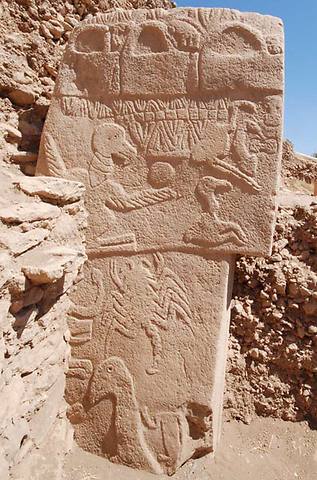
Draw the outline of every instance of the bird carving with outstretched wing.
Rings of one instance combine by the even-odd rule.
[[[92,186],[103,185],[105,197],[105,205],[112,210],[120,212],[127,212],[138,209],[148,207],[164,202],[177,199],[177,194],[173,189],[166,187],[158,189],[148,188],[137,191],[127,192],[123,186],[112,178],[112,173],[106,173],[101,170],[94,171],[93,167],[95,158],[91,162],[91,164],[88,169],[77,167],[67,168],[58,148],[57,144],[52,135],[47,133],[44,138],[44,149],[46,162],[46,166],[48,175],[82,181],[84,183],[88,183]],[[108,158],[101,158],[105,165],[109,165],[113,163],[111,159],[112,153],[117,153],[114,147],[111,150],[109,146]],[[115,128],[110,124],[104,124],[103,129],[104,134],[107,130]],[[105,146],[102,153],[105,155]],[[119,131],[122,134],[121,127]]]
[[[87,179],[87,169],[80,167],[67,168],[57,145],[57,144],[52,135],[47,133],[44,138],[44,148],[45,158],[46,162],[47,174],[51,176],[60,177],[72,180],[81,181],[85,184]]]
[[[59,177],[67,178],[68,174],[65,164],[61,156],[57,146],[51,134],[46,134],[44,140],[44,148],[47,167],[49,175]]]

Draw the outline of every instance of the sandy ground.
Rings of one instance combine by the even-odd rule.
[[[64,480],[161,480],[171,478],[175,480],[295,480],[317,480],[317,430],[312,430],[305,422],[293,423],[267,418],[258,418],[249,425],[236,422],[229,422],[224,425],[222,440],[214,459],[209,455],[203,458],[189,462],[185,465],[172,477],[154,475],[113,464],[104,459],[85,452],[77,447],[68,456],[65,467]]]

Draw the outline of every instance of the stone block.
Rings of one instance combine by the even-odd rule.
[[[88,258],[83,277],[73,294],[69,321],[72,351],[66,391],[70,419],[73,423],[78,444],[88,451],[136,468],[171,474],[188,459],[215,450],[221,430],[221,417],[231,289],[235,254],[264,255],[271,251],[280,168],[283,94],[283,28],[280,20],[272,17],[221,9],[116,10],[89,18],[73,30],[65,52],[42,138],[36,174],[58,176],[83,182],[86,187],[86,206],[89,212],[87,243]]]

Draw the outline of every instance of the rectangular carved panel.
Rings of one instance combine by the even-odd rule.
[[[78,316],[77,323],[84,322],[79,315],[80,309],[87,305],[95,306],[92,340],[85,342],[72,342],[72,358],[67,385],[66,398],[70,405],[69,416],[75,427],[77,442],[85,449],[99,455],[106,455],[111,460],[158,473],[172,473],[190,457],[212,451],[220,431],[219,418],[222,406],[222,383],[229,315],[230,294],[233,266],[233,258],[213,259],[173,252],[162,254],[158,252],[146,255],[119,256],[109,259],[90,260],[86,265],[84,278],[73,297],[74,307],[71,315]],[[95,271],[96,264],[104,276],[102,287],[91,278],[91,272]],[[74,326],[72,317],[70,329]]]
[[[283,94],[283,29],[280,19],[220,9],[118,10],[88,19],[73,31],[64,55],[43,135],[37,172],[81,180],[86,186],[86,205],[90,214],[87,242],[89,261],[75,295],[69,321],[73,358],[66,395],[71,406],[69,415],[75,426],[77,442],[88,450],[125,464],[159,473],[172,473],[187,459],[213,450],[219,436],[228,323],[228,309],[235,254],[261,255],[270,253],[275,216],[275,201],[280,166]]]

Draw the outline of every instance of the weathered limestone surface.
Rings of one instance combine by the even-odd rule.
[[[0,328],[1,332],[0,349],[0,401],[1,405],[0,424],[0,478],[4,480],[10,477],[17,480],[46,478],[58,479],[66,451],[71,447],[72,431],[66,417],[66,404],[64,399],[65,379],[70,350],[67,340],[69,336],[66,318],[66,314],[70,304],[67,294],[86,258],[83,237],[86,218],[82,203],[83,186],[75,182],[51,178],[27,178],[0,162]],[[43,202],[41,198],[54,200],[59,206]]]
[[[64,56],[42,139],[37,174],[58,176],[82,181],[87,188],[86,203],[89,212],[88,255],[84,276],[72,298],[73,307],[69,315],[72,351],[66,394],[70,406],[69,413],[79,446],[113,461],[158,473],[172,473],[189,458],[213,451],[219,438],[228,329],[228,314],[235,253],[263,255],[271,250],[280,163],[283,83],[283,31],[280,19],[222,9],[181,9],[167,11],[116,11],[90,18],[74,30]]]

